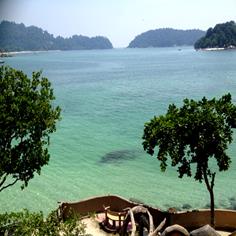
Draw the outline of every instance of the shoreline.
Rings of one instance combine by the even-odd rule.
[[[18,51],[4,52],[0,52],[0,57],[11,57],[15,55],[24,54],[34,54],[48,52],[55,52],[59,51],[58,52],[62,50],[41,50],[33,51],[35,50],[29,51],[31,50],[26,50],[24,51]]]
[[[203,51],[216,51],[231,50],[236,50],[236,46],[232,46],[232,45],[228,47],[218,47],[206,48],[202,48],[196,49],[198,52],[198,50]]]

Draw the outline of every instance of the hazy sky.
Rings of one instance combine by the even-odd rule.
[[[23,23],[27,26],[34,25],[42,28],[55,36],[60,35],[66,37],[78,34],[89,36],[103,35],[110,39],[114,47],[126,47],[135,36],[150,29],[169,27],[179,29],[191,29],[196,28],[205,30],[217,24],[232,20],[236,21],[236,0],[0,0],[0,20],[9,20],[18,23]]]

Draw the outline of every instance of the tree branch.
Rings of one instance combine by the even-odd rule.
[[[212,189],[207,176],[206,170],[205,167],[203,170],[203,174],[204,180],[206,184],[208,191],[212,191],[210,190]]]
[[[6,180],[8,174],[5,174],[5,175],[1,181],[0,183],[0,187],[3,185]]]
[[[21,180],[18,178],[16,179],[11,183],[7,185],[0,188],[0,192],[6,188],[11,186],[15,184],[18,180]]]
[[[159,233],[164,226],[166,222],[166,218],[164,218],[164,219],[155,230],[154,232],[150,234],[150,236],[154,236],[158,235],[158,231]]]
[[[142,206],[136,206],[130,209],[129,207],[128,215],[129,213],[130,217],[132,228],[131,236],[135,236],[136,230],[136,225],[134,215],[139,213],[148,214],[149,220],[149,231],[148,236],[154,236],[158,235],[158,232],[162,229],[166,222],[166,218],[162,221],[158,227],[154,230],[153,218],[148,209]],[[126,229],[127,228],[123,229],[126,230]]]
[[[149,211],[147,209],[147,213],[149,217],[149,228],[150,226],[149,231],[149,235],[151,233],[152,234],[154,230],[154,227],[153,218]]]
[[[134,219],[134,215],[132,209],[129,211],[131,221],[132,229],[131,236],[135,236],[136,228],[135,220]]]

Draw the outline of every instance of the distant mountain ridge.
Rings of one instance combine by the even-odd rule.
[[[205,34],[205,31],[200,30],[196,29],[188,30],[180,30],[169,28],[162,28],[160,29],[150,30],[143,33],[135,37],[135,39],[131,41],[128,47],[133,48],[160,47],[182,46],[185,45],[194,45],[195,42]]]
[[[0,51],[19,51],[30,50],[34,51],[39,50],[72,50],[95,49],[109,49],[113,48],[112,44],[107,37],[100,36],[92,37],[90,38],[86,36],[78,35],[73,35],[72,37],[66,38],[59,36],[55,38],[53,35],[42,29],[36,26],[32,26],[26,27],[23,23],[19,24],[12,22],[6,21],[2,21],[0,25]]]
[[[232,48],[236,48],[236,24],[233,20],[229,22],[223,23],[222,24],[218,24],[213,28],[209,28],[206,33],[206,35],[198,40],[194,45],[195,49],[201,49],[220,48],[225,48],[223,49]]]

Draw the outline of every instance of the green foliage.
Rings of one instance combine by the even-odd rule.
[[[163,28],[165,29],[160,29],[152,30],[145,32],[135,37],[136,38],[132,41],[131,41],[128,47],[131,48],[137,48],[156,47],[166,47],[175,46],[192,45],[201,37],[203,36],[205,32],[200,30],[179,30],[168,28]]]
[[[178,166],[179,177],[183,177],[183,175],[192,176],[191,164],[196,164],[196,170],[194,176],[195,179],[201,182],[203,178],[203,171],[207,169],[207,174],[211,176],[211,172],[208,165],[209,158],[215,158],[220,172],[229,169],[230,158],[226,153],[227,145],[232,142],[232,127],[235,127],[236,123],[236,106],[231,103],[231,95],[227,94],[218,100],[214,99],[208,100],[204,97],[201,101],[197,101],[185,99],[184,104],[181,108],[177,108],[174,104],[170,105],[168,110],[165,116],[154,117],[151,121],[145,124],[143,139],[144,139],[143,146],[146,151],[153,156],[154,152],[154,147],[159,146],[157,157],[161,162],[161,168],[164,172],[167,166],[167,158],[170,157],[172,162],[172,166]]]
[[[7,51],[38,50],[69,50],[92,49],[103,49],[112,48],[112,44],[107,38],[99,36],[100,37],[94,37],[90,38],[88,37],[75,35],[69,38],[64,38],[60,36],[54,38],[54,36],[45,31],[40,28],[33,26],[27,27],[23,24],[17,24],[13,22],[6,21],[2,21],[0,25],[0,51]]]
[[[212,48],[227,48],[231,46],[236,47],[236,24],[234,21],[230,21],[222,24],[217,24],[213,29],[211,28],[208,29],[206,35],[198,40],[194,45],[195,49]]]
[[[0,235],[4,235],[4,233],[8,235],[22,236],[24,235],[47,236],[52,235],[50,236],[63,235],[67,236],[78,235],[85,235],[85,225],[81,222],[80,217],[74,215],[69,219],[63,222],[59,220],[56,211],[51,212],[45,220],[42,212],[36,213],[31,213],[27,210],[23,210],[25,211],[0,214]]]
[[[41,72],[33,72],[32,78],[28,78],[23,72],[9,67],[2,66],[0,69],[0,191],[14,184],[18,181],[23,181],[22,188],[27,186],[29,180],[33,178],[35,172],[39,174],[42,166],[48,163],[50,155],[49,155],[47,147],[49,144],[50,139],[49,134],[53,133],[56,129],[56,122],[60,117],[60,107],[53,107],[52,103],[54,99],[53,90],[50,83],[47,78],[41,76]]]
[[[154,117],[151,121],[145,124],[143,139],[143,147],[151,156],[157,150],[157,158],[160,162],[161,171],[165,171],[168,164],[167,160],[170,159],[172,166],[177,166],[180,179],[185,175],[191,177],[193,174],[196,181],[202,182],[204,180],[211,197],[212,225],[214,225],[214,197],[213,190],[215,177],[216,173],[209,164],[210,159],[215,160],[219,171],[224,171],[228,169],[231,162],[230,158],[226,152],[228,146],[232,141],[232,128],[236,128],[236,106],[231,101],[231,94],[223,95],[219,100],[213,99],[208,101],[205,97],[199,101],[185,99],[182,107],[178,108],[173,104],[169,106],[167,113],[158,117]],[[154,149],[158,146],[158,150]]]

